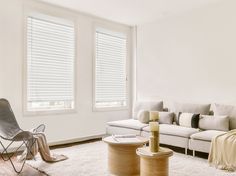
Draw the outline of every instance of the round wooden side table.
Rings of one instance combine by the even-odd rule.
[[[144,147],[142,148],[138,148],[136,152],[140,157],[140,176],[168,176],[169,172],[169,157],[173,155],[173,151],[167,148],[160,148],[159,152],[155,153],[150,152],[150,151],[149,147]]]
[[[136,154],[136,152],[137,148],[142,147],[148,142],[148,138],[138,137],[134,138],[136,139],[131,139],[127,138],[126,137],[125,142],[119,142],[119,140],[114,138],[110,136],[103,139],[104,142],[108,144],[108,168],[110,173],[115,175],[118,176],[134,176],[139,175],[140,171],[140,159]]]

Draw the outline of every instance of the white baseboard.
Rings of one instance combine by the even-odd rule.
[[[77,138],[66,140],[59,141],[53,142],[49,142],[48,144],[49,146],[53,146],[67,144],[73,143],[86,141],[89,140],[101,138],[105,136],[107,134],[101,134],[97,135],[89,136]],[[18,148],[16,147],[12,146],[14,147],[9,147],[8,152],[12,152],[16,150]],[[18,150],[21,151],[25,150],[24,149],[24,147],[22,147]],[[0,148],[0,152],[4,151],[3,150],[1,146]]]
[[[49,142],[49,144],[48,142],[49,146],[53,146],[67,144],[73,143],[86,141],[89,140],[101,138],[105,136],[107,134],[99,134],[101,135],[96,135],[83,137],[77,138],[66,140],[59,141],[53,142]]]

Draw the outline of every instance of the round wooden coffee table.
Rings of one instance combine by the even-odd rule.
[[[168,173],[169,167],[169,160],[168,162],[169,157],[173,155],[173,151],[167,148],[160,148],[159,152],[155,153],[150,152],[149,147],[142,147],[144,148],[139,148],[137,149],[137,153],[140,157],[140,176],[168,176],[169,172]]]
[[[140,171],[140,159],[136,154],[136,152],[137,148],[142,147],[148,142],[148,139],[141,137],[137,137],[133,139],[125,138],[127,139],[122,139],[122,142],[119,142],[119,139],[117,140],[110,136],[103,139],[104,142],[108,144],[108,168],[111,174],[113,174],[119,176],[132,176],[139,175]]]

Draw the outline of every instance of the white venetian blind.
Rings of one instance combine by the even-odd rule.
[[[67,23],[60,23],[56,21],[29,16],[27,22],[27,111],[48,110],[57,110],[72,109],[74,105],[74,53],[75,43],[74,26]]]
[[[127,105],[126,69],[126,58],[127,46],[126,48],[127,42],[126,35],[121,33],[117,33],[101,28],[96,28],[96,48],[95,85],[95,108],[118,107],[123,107]]]

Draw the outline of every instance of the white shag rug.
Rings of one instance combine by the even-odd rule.
[[[64,154],[70,158],[67,160],[55,163],[47,163],[41,160],[39,155],[36,156],[36,160],[27,161],[27,165],[28,164],[42,172],[43,172],[50,176],[110,176],[107,170],[107,145],[101,141],[83,144],[65,148],[56,149],[52,151],[53,153]],[[204,159],[178,153],[174,153],[173,157],[170,157],[169,164],[169,175],[172,176],[236,176],[236,172],[230,172],[219,170],[209,166],[206,159]]]

